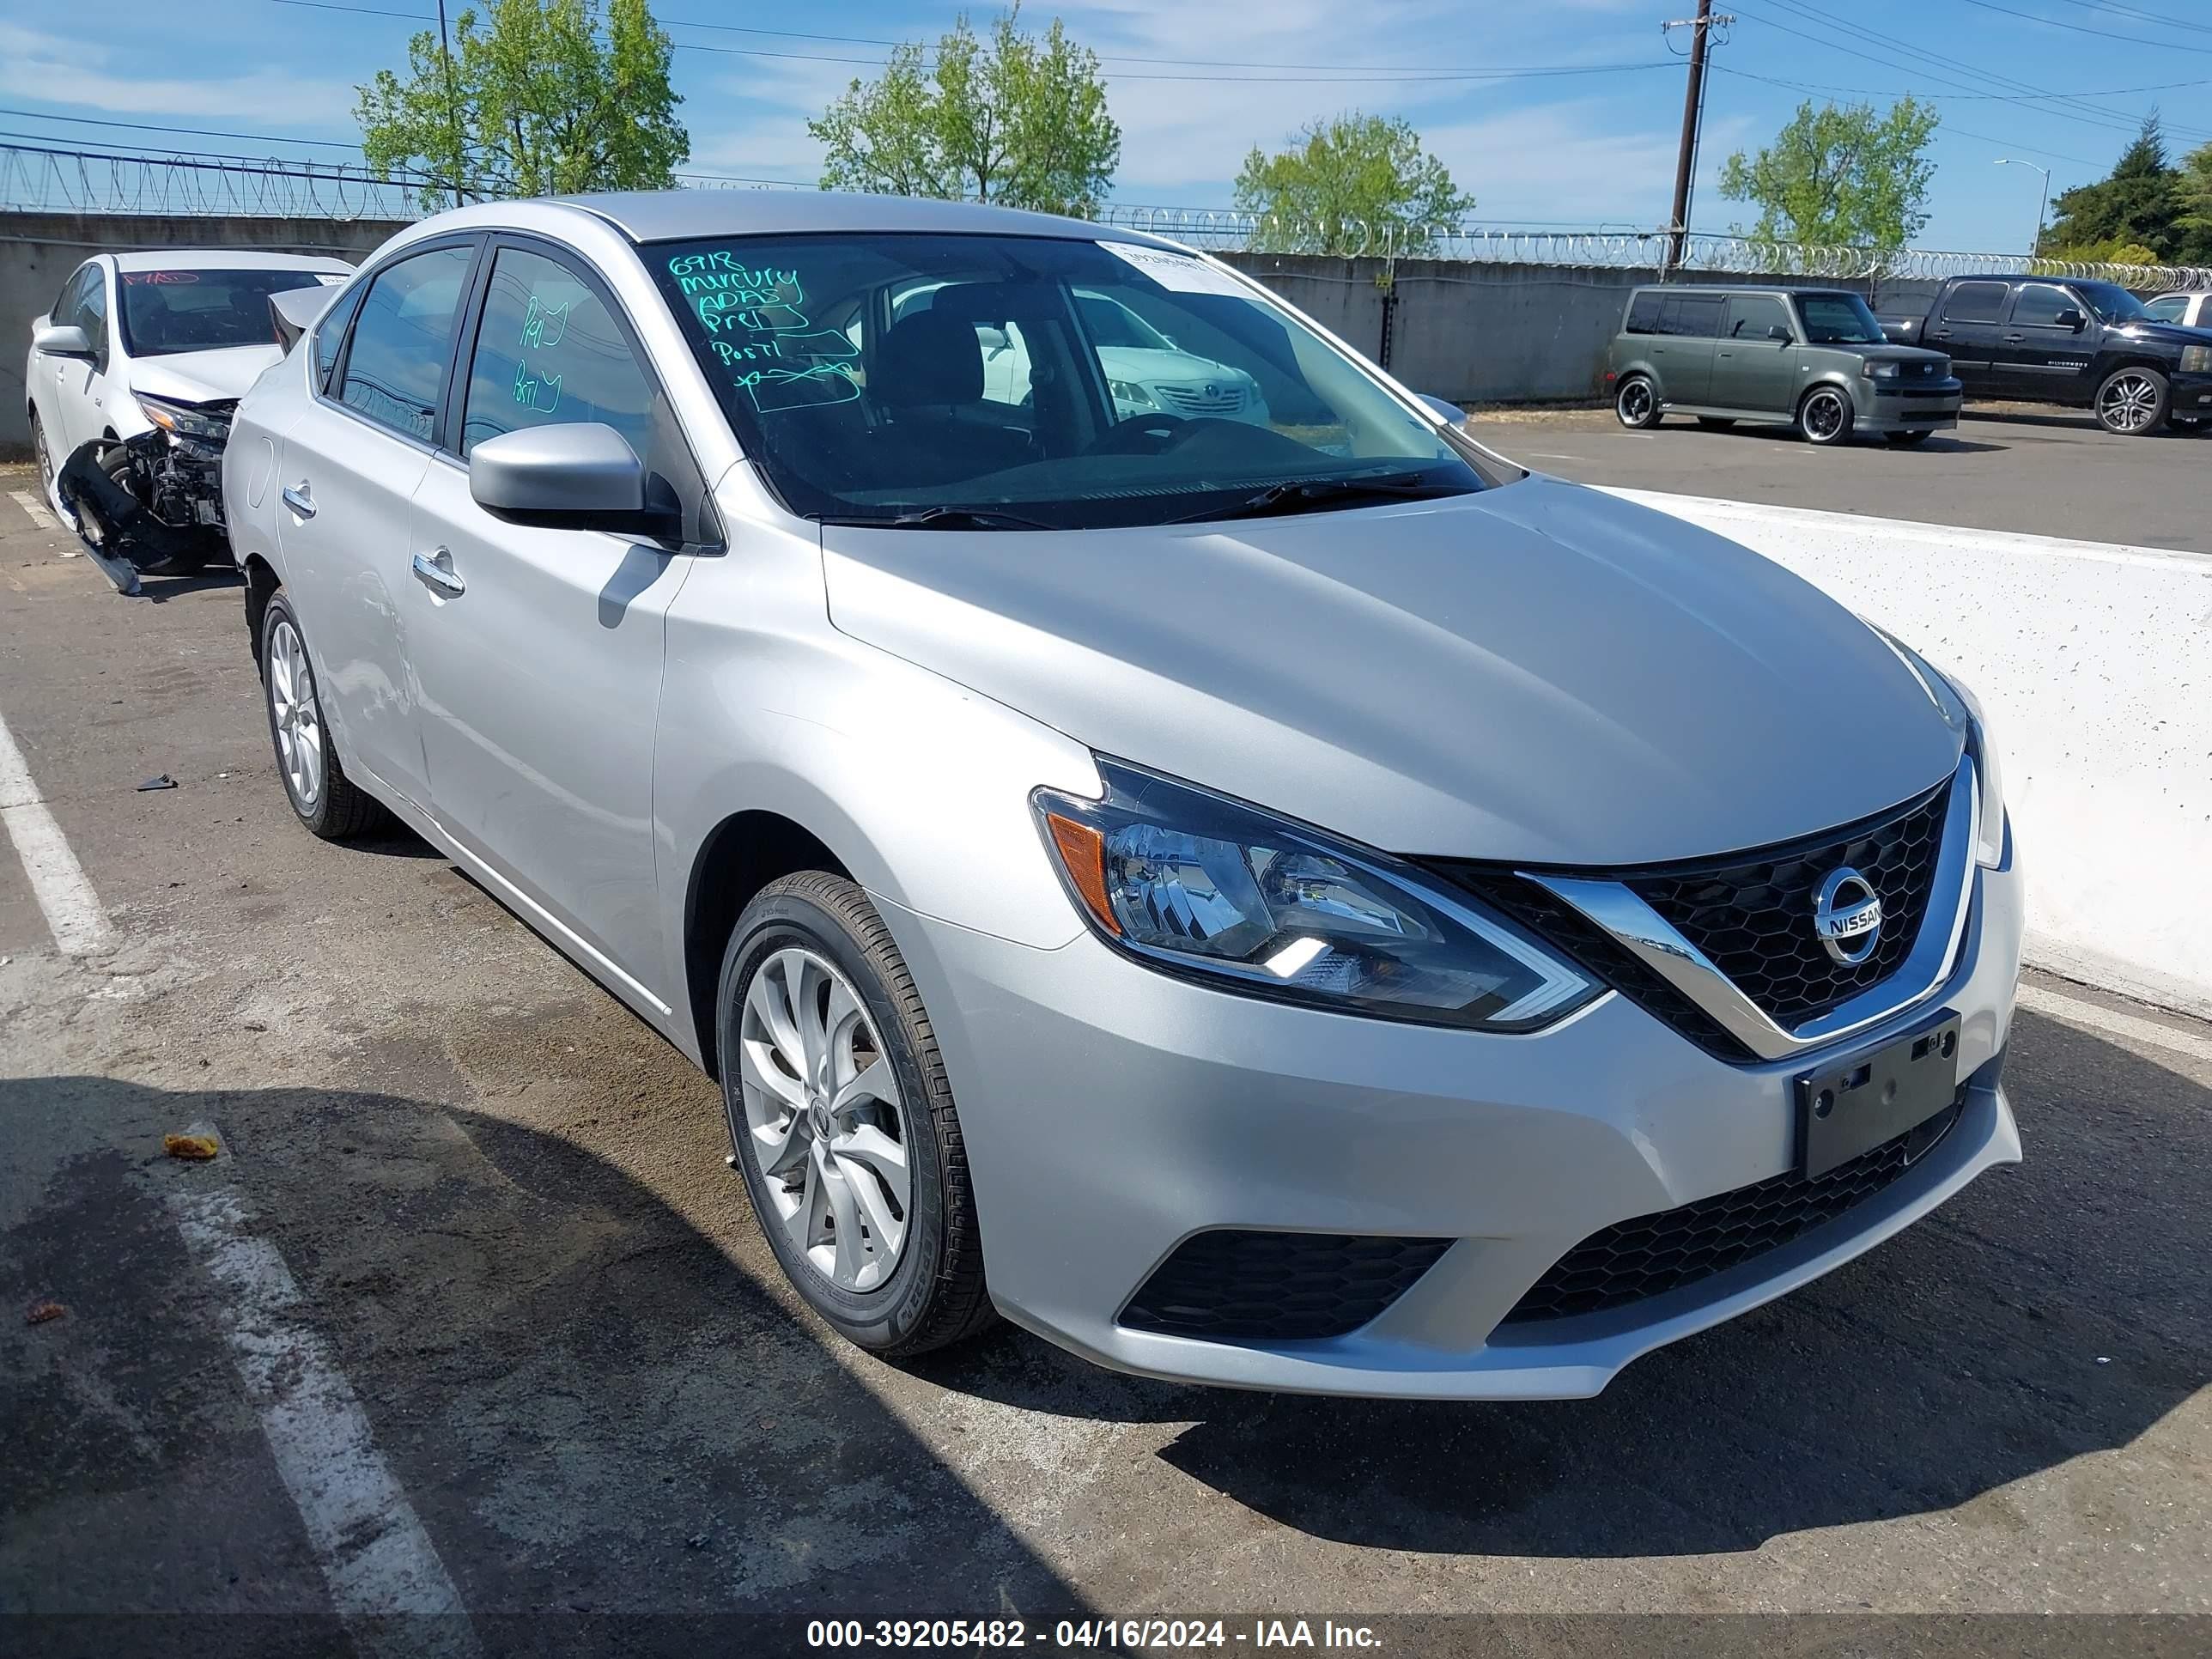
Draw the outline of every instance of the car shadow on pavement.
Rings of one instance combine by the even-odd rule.
[[[2006,445],[1962,438],[1951,432],[1941,432],[1914,446],[1893,446],[1878,438],[1856,436],[1845,447],[1877,452],[1895,449],[1903,453],[1993,453],[2006,448]],[[1683,428],[1684,432],[1696,431],[1701,437],[1714,439],[1738,438],[1763,442],[1795,446],[1809,452],[1816,447],[1806,444],[1793,426],[1761,422],[1743,422],[1721,428]]]
[[[1822,1280],[1734,1322],[1644,1357],[1594,1401],[1491,1406],[1358,1401],[1204,1390],[1100,1375],[1024,1337],[943,1357],[927,1368],[934,1381],[1041,1411],[1191,1422],[1159,1455],[1179,1470],[1275,1522],[1339,1542],[1419,1552],[1520,1557],[1639,1557],[1749,1551],[1778,1534],[1945,1510],[2015,1530],[2025,1524],[2000,1488],[2083,1455],[2124,1448],[2212,1381],[2212,1275],[2203,1245],[2212,1178],[2203,1146],[2212,1091],[2126,1050],[2023,1012],[2015,1029],[2039,1054],[2033,1088],[2013,1087],[2027,1161],[1986,1175],[1939,1212]]]
[[[234,568],[209,568],[191,575],[164,577],[140,574],[137,598],[158,604],[192,593],[213,590],[241,588],[244,585],[243,576]]]
[[[228,1182],[301,1287],[300,1317],[321,1336],[366,1409],[376,1443],[441,1556],[488,1653],[799,1650],[804,1618],[1079,1616],[1081,1599],[860,1380],[875,1363],[843,1351],[734,1254],[755,1238],[709,1088],[686,1097],[675,1155],[645,1133],[645,1156],[664,1159],[642,1177],[528,1116],[610,1109],[555,1101],[501,1115],[391,1093],[297,1088],[175,1092],[91,1076],[0,1079],[0,1125],[58,1109],[114,1127],[112,1146],[62,1167],[27,1213],[0,1218],[0,1304],[54,1297],[67,1317],[0,1330],[0,1613],[168,1613],[179,1619],[168,1651],[330,1651],[329,1630],[290,1642],[209,1614],[319,1615],[295,1598],[320,1583],[222,1344],[222,1291],[192,1265],[162,1198],[171,1183]],[[209,1165],[165,1159],[158,1131],[204,1121],[221,1129],[227,1153]],[[682,1182],[701,1231],[655,1188]],[[123,1651],[150,1651],[144,1622],[118,1630]],[[623,1102],[644,1126],[662,1101]]]

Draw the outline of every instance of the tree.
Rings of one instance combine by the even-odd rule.
[[[690,149],[668,75],[672,43],[641,0],[491,0],[485,17],[466,9],[454,21],[450,59],[434,31],[418,33],[410,42],[407,80],[386,69],[356,90],[364,151],[373,169],[418,173],[426,209],[485,198],[666,187]]]
[[[2178,185],[2182,211],[2175,222],[2179,240],[2173,254],[2177,261],[2193,265],[2212,264],[2212,143],[2206,143],[2185,156]]]
[[[1235,184],[1235,206],[1261,217],[1253,246],[1259,251],[1315,251],[1350,255],[1364,251],[1418,252],[1430,246],[1435,228],[1455,225],[1474,209],[1475,198],[1457,189],[1444,163],[1425,150],[1419,134],[1407,120],[1353,112],[1300,128],[1285,149],[1269,157],[1256,146],[1249,153]]]
[[[911,42],[894,48],[882,76],[870,83],[856,79],[807,130],[827,150],[821,186],[949,199],[969,199],[1081,216],[1095,213],[1120,158],[1121,131],[1109,111],[1097,55],[1071,42],[1057,17],[1042,38],[1019,28],[1019,3],[992,21],[988,42],[978,38],[963,13],[925,64],[925,47]]]
[[[2055,199],[2053,221],[2038,245],[2038,252],[2057,259],[2089,257],[2082,251],[2104,244],[2134,244],[2150,248],[2160,261],[2172,258],[2185,237],[2179,224],[2185,208],[2182,176],[2168,164],[2158,115],[2153,112],[2106,179],[2065,191]]]
[[[1907,96],[1879,115],[1871,105],[1802,104],[1771,145],[1749,156],[1738,150],[1724,162],[1720,187],[1724,198],[1757,203],[1761,215],[1749,234],[1765,240],[1892,250],[1904,246],[1927,222],[1926,199],[1935,166],[1923,154],[1941,119],[1933,107]]]

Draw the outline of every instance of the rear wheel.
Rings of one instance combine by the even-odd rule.
[[[2136,436],[2149,432],[2163,422],[2169,410],[2170,387],[2165,376],[2154,369],[2132,365],[2115,371],[2100,386],[2094,407],[2099,423],[2106,430],[2119,435]]]
[[[896,945],[866,894],[850,880],[825,872],[805,872],[770,883],[744,910],[726,953],[717,997],[718,1050],[732,1139],[757,1218],[787,1277],[814,1310],[855,1346],[888,1357],[917,1353],[969,1336],[993,1321],[962,1133],[933,1029]]]
[[[1623,380],[1617,390],[1615,409],[1617,417],[1622,425],[1632,429],[1647,429],[1658,424],[1661,417],[1656,388],[1648,377],[1638,374]]]
[[[1884,434],[1890,444],[1901,447],[1912,446],[1923,442],[1933,434],[1929,429],[1892,431]]]
[[[382,822],[382,807],[345,777],[321,710],[317,681],[297,619],[281,590],[269,599],[263,616],[261,660],[265,705],[279,775],[295,812],[311,833],[324,840],[341,840],[353,836]]]
[[[1855,416],[1850,397],[1840,387],[1820,385],[1808,392],[1799,406],[1796,425],[1800,434],[1808,442],[1823,447],[1839,446],[1849,441]]]

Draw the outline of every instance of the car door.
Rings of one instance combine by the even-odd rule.
[[[2082,383],[2096,355],[2087,306],[2068,289],[2056,283],[2027,283],[2018,287],[1993,354],[1991,379],[1999,393],[2043,403],[2086,400]]]
[[[463,351],[453,403],[453,440],[420,481],[410,556],[418,574],[400,603],[421,698],[419,722],[437,817],[452,837],[665,1012],[661,1000],[630,975],[660,956],[652,813],[653,759],[667,608],[702,546],[702,483],[647,360],[610,290],[577,256],[550,244],[514,236],[496,242]],[[648,495],[683,511],[687,535],[665,543],[593,530],[520,525],[493,517],[473,500],[465,461],[475,444],[516,429],[580,421],[612,426],[647,465]]]
[[[470,236],[406,252],[368,278],[328,377],[283,440],[277,477],[283,492],[277,525],[285,577],[316,668],[325,709],[348,770],[367,774],[420,811],[429,807],[401,598],[411,587],[410,521],[416,492],[429,464],[450,373],[457,327],[482,240]]]
[[[2010,284],[2002,280],[1959,282],[1942,292],[1923,333],[1922,345],[1947,352],[1966,393],[1988,396],[1997,390],[1995,365],[2004,314],[2009,300]]]
[[[72,365],[70,359],[33,349],[27,362],[27,392],[46,437],[51,462],[58,470],[70,453],[69,384]],[[89,261],[71,272],[64,281],[46,319],[52,326],[82,325],[82,297],[89,283],[97,279],[98,264]]]
[[[1795,407],[1798,352],[1789,311],[1782,301],[1771,295],[1754,294],[1727,296],[1724,337],[1717,344],[1708,402],[1714,406],[1752,413],[1786,415]]]
[[[115,369],[115,350],[109,324],[112,308],[108,274],[100,260],[88,261],[76,277],[67,319],[82,329],[93,349],[90,357],[53,357],[55,429],[60,439],[53,458],[58,466],[80,445],[104,436],[109,424],[103,404]]]
[[[1686,294],[1667,296],[1662,306],[1660,328],[1666,347],[1662,375],[1662,398],[1668,405],[1704,405],[1709,403],[1717,345],[1723,326],[1725,303],[1722,295]]]

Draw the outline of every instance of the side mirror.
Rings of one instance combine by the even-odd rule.
[[[488,438],[472,447],[468,460],[471,495],[488,514],[512,522],[547,527],[655,533],[668,530],[669,514],[648,509],[644,465],[620,434],[605,423],[587,422],[523,428]]]
[[[1449,427],[1462,425],[1468,417],[1466,412],[1457,404],[1440,398],[1427,394],[1417,394],[1419,401]]]
[[[1766,337],[1771,341],[1786,344],[1793,343],[1793,337],[1789,328],[1782,325],[1770,325],[1766,332]]]
[[[33,349],[41,354],[68,358],[91,359],[95,354],[86,332],[79,325],[50,325],[35,329],[33,339]]]
[[[2085,328],[2087,321],[2084,313],[2077,307],[2065,307],[2057,312],[2054,319],[2056,325],[2078,332]]]

